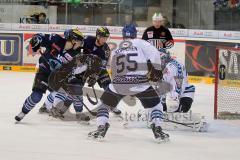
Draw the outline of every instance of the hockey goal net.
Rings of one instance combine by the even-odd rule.
[[[216,53],[216,62],[215,83],[215,92],[214,113],[214,118],[217,119],[240,119],[240,49],[230,48],[217,48]]]

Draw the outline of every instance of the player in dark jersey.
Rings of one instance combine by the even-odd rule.
[[[149,42],[153,45],[158,49],[163,48],[169,49],[169,48],[173,47],[174,43],[172,36],[169,30],[169,29],[166,28],[161,24],[164,18],[163,17],[161,14],[162,13],[155,13],[152,18],[153,22],[153,26],[148,27],[144,32],[142,38],[143,39]]]
[[[106,42],[108,39],[110,35],[109,30],[105,27],[99,27],[96,31],[96,36],[86,36],[84,39],[83,54],[91,54],[95,55],[101,59],[102,61],[103,66],[99,75],[98,74],[96,79],[89,79],[88,84],[89,87],[93,86],[97,81],[101,88],[106,89],[110,83],[111,81],[110,77],[107,71],[107,65],[110,54],[110,50]],[[83,101],[82,96],[78,96],[78,100],[77,101],[78,106],[77,109],[75,105],[76,103],[76,99],[59,93],[57,93],[54,99],[54,104],[50,114],[57,118],[59,117],[61,118],[65,117],[63,115],[70,106],[73,103],[75,110],[77,114],[77,119],[82,121],[86,121],[90,120],[84,113],[80,112],[82,111],[83,107]],[[113,108],[112,110],[116,115],[122,114],[120,110],[116,108]],[[81,85],[83,86],[85,82],[83,79],[82,83]],[[78,77],[77,81],[80,81]]]
[[[51,73],[52,72],[57,69],[61,67],[63,63],[68,63],[66,62],[71,61],[74,55],[71,56],[68,52],[68,51],[72,50],[76,50],[81,47],[83,46],[83,35],[79,30],[75,29],[73,30],[72,30],[68,38],[64,38],[59,35],[55,34],[35,34],[30,41],[30,44],[32,48],[33,52],[39,53],[42,55],[39,59],[39,68],[35,76],[31,95],[26,99],[24,103],[21,111],[15,118],[16,121],[21,121],[24,117],[25,115],[29,113],[42,98],[43,94],[45,93],[48,88],[48,78]],[[46,48],[44,52],[41,51],[43,47]]]

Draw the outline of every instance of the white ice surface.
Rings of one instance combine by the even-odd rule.
[[[15,124],[14,116],[18,114],[26,97],[31,93],[31,88],[34,76],[34,73],[24,73],[0,72],[0,141],[0,160],[93,160],[178,160],[240,160],[240,121],[227,121],[213,120],[213,85],[197,84],[195,100],[193,104],[193,112],[197,112],[207,116],[211,125],[208,133],[201,133],[186,131],[166,131],[170,134],[171,142],[164,144],[157,144],[154,140],[151,130],[144,128],[136,128],[124,129],[122,125],[116,121],[112,123],[106,136],[106,138],[103,142],[99,142],[87,139],[88,132],[96,129],[95,121],[91,121],[91,125],[85,126],[73,121],[65,121],[55,120],[45,115],[38,114],[38,109],[42,102],[26,116],[20,124]],[[131,112],[141,107],[139,103],[134,107],[128,107],[125,103],[121,102],[119,106],[124,111]]]

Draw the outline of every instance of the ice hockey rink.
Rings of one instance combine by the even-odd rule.
[[[26,97],[30,94],[31,90],[34,73],[0,72],[0,96],[1,94],[0,102],[1,106],[0,115],[0,159],[3,160],[59,160],[117,160],[177,160],[239,160],[240,140],[240,121],[235,120],[213,120],[213,113],[214,85],[196,84],[196,89],[195,100],[192,107],[193,112],[200,113],[206,116],[210,125],[208,133],[193,132],[189,130],[169,130],[165,132],[170,133],[170,142],[161,144],[155,143],[151,129],[142,127],[131,127],[127,129],[123,127],[122,123],[117,121],[113,121],[104,140],[101,142],[87,139],[88,132],[96,129],[95,120],[91,121],[89,125],[83,125],[73,121],[66,121],[56,120],[46,115],[39,114],[38,110],[43,101],[39,103],[37,107],[24,118],[21,123],[15,124],[14,116],[18,114]],[[119,106],[124,112],[130,112],[142,107],[138,101],[135,107],[126,106],[125,102],[121,102]],[[86,100],[85,103],[90,105]]]

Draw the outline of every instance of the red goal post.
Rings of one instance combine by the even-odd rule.
[[[217,119],[240,119],[240,49],[238,48],[224,47],[217,47],[216,52],[216,56],[215,77],[215,84],[214,105],[214,118]]]

